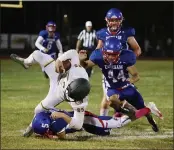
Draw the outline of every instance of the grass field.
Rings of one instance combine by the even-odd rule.
[[[135,121],[120,129],[115,129],[109,137],[100,137],[84,132],[77,133],[68,135],[66,141],[57,141],[46,139],[40,139],[33,136],[28,138],[21,137],[21,130],[24,130],[28,125],[32,119],[35,106],[46,96],[49,88],[48,81],[44,77],[38,65],[33,66],[29,70],[25,70],[19,65],[9,60],[2,60],[1,63],[1,149],[74,149],[173,149],[173,65],[172,61],[137,61],[137,67],[140,73],[140,80],[136,85],[143,96],[146,103],[152,101],[156,103],[156,104],[163,114],[164,118],[162,121],[155,117],[160,129],[159,133],[154,133],[145,118]],[[100,102],[102,97],[101,78],[101,74],[98,68],[96,68],[91,79],[92,89],[89,102],[88,110],[99,115]],[[70,110],[70,106],[65,102],[58,106],[62,109]],[[111,116],[114,110],[110,109],[110,114]]]

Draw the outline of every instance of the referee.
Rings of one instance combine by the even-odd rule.
[[[97,43],[96,31],[92,28],[92,23],[91,21],[87,21],[85,24],[85,29],[81,31],[78,37],[77,43],[76,45],[76,49],[79,53],[80,50],[86,50],[87,54],[87,60],[94,49],[95,50]],[[92,68],[87,68],[86,70],[88,74],[89,78],[91,76]]]

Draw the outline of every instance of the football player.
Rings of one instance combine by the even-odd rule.
[[[104,45],[101,49],[97,49],[93,52],[88,60],[84,62],[84,66],[88,67],[92,67],[96,65],[100,68],[106,80],[107,86],[107,99],[109,102],[110,106],[114,108],[118,113],[120,111],[119,110],[116,105],[115,101],[119,101],[123,103],[125,99],[127,101],[131,104],[137,109],[145,108],[146,107],[144,103],[144,101],[141,95],[134,86],[133,84],[139,80],[139,75],[137,70],[135,66],[136,61],[136,57],[134,53],[130,50],[122,50],[122,46],[121,41],[114,37],[110,37],[110,38],[106,40]],[[145,116],[147,117],[149,122],[152,126],[152,129],[156,132],[159,130],[157,126],[157,125],[152,117],[150,113]],[[153,106],[156,110],[156,112],[161,119],[163,117],[162,116],[161,112],[157,109],[155,105]],[[83,60],[83,56],[86,57],[84,54],[81,58],[79,58]],[[131,77],[129,75],[130,73]]]
[[[88,76],[85,69],[84,68],[80,66],[79,56],[76,50],[70,50],[61,55],[56,61],[53,58],[46,54],[36,50],[32,54],[33,59],[41,66],[49,77],[50,82],[50,86],[49,91],[47,95],[36,107],[34,113],[36,114],[42,111],[51,109],[58,105],[65,100],[68,101],[74,112],[74,116],[69,124],[70,128],[81,129],[81,128],[83,124],[84,116],[84,112],[88,104],[88,95],[90,91],[90,86]],[[32,128],[32,124],[30,122],[30,124],[27,128],[23,134],[24,138],[30,136],[33,132]],[[64,67],[65,71],[60,67],[55,66],[57,63],[62,64],[64,63],[61,61],[67,61],[66,65]],[[74,58],[70,59],[70,56]]]
[[[60,40],[60,36],[58,32],[56,32],[56,26],[55,22],[51,21],[49,21],[46,25],[46,30],[44,30],[40,31],[39,35],[35,43],[35,45],[38,49],[40,51],[43,53],[50,55],[53,59],[58,59],[56,58],[62,54],[63,54],[62,44],[61,44]],[[13,60],[20,64],[26,69],[28,69],[32,64],[36,63],[33,59],[32,54],[27,58],[25,59],[21,58],[17,55],[15,54],[11,54],[11,56],[10,56],[12,59]],[[45,73],[46,77],[48,76]]]
[[[52,139],[53,138],[57,138],[64,139],[66,136],[66,134],[75,132],[80,130],[78,130],[69,128],[69,123],[71,122],[74,112],[67,112],[63,110],[56,111],[54,110],[50,110],[46,112],[43,112],[37,113],[32,122],[32,128],[35,133]],[[131,115],[124,115],[120,117],[115,117],[115,118],[108,116],[98,116],[90,112],[86,111],[85,112],[84,120],[83,125],[83,129],[88,132],[97,135],[103,136],[108,135],[110,135],[111,129],[118,128],[120,128],[125,125],[139,118],[140,118],[150,112],[151,112],[151,108],[142,108],[144,109],[137,110],[135,111],[136,117],[134,120]]]
[[[107,25],[107,27],[97,31],[97,34],[98,44],[96,49],[98,49],[102,47],[107,39],[111,37],[114,37],[120,40],[122,44],[122,49],[129,49],[129,45],[132,48],[137,57],[141,54],[141,49],[135,38],[134,39],[135,33],[135,29],[131,27],[125,27],[122,25],[124,18],[121,11],[120,10],[115,8],[111,8],[107,13],[105,18]],[[106,80],[104,76],[102,76],[102,80],[103,96],[101,104],[100,115],[108,115],[109,109],[109,107],[106,99],[106,95],[107,83],[105,82]]]

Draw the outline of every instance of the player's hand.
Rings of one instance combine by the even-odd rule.
[[[134,52],[137,58],[138,57],[141,55],[141,50],[139,49],[140,50],[135,50]]]
[[[49,51],[46,47],[43,51],[46,53]]]
[[[54,120],[58,118],[62,118],[62,114],[63,113],[59,112],[53,111],[55,112],[52,112],[51,116],[53,120],[54,118]]]
[[[85,61],[83,60],[87,59],[87,51],[85,50],[80,50],[79,53],[79,57],[80,61]]]
[[[56,61],[55,67],[57,68],[55,68],[57,73],[61,73],[63,69],[63,74],[65,71],[65,69],[63,65],[62,60],[61,62],[58,58]]]

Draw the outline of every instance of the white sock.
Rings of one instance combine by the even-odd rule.
[[[35,61],[31,53],[28,58],[24,59],[24,63],[27,64],[31,64],[35,63]]]
[[[122,117],[118,117],[117,119],[113,119],[113,118],[109,120],[106,121],[107,123],[106,122],[107,128],[119,128],[129,123],[130,121],[131,123],[131,121],[128,116],[124,116]]]
[[[108,116],[109,110],[110,109],[105,109],[101,108],[100,111],[100,116]]]

